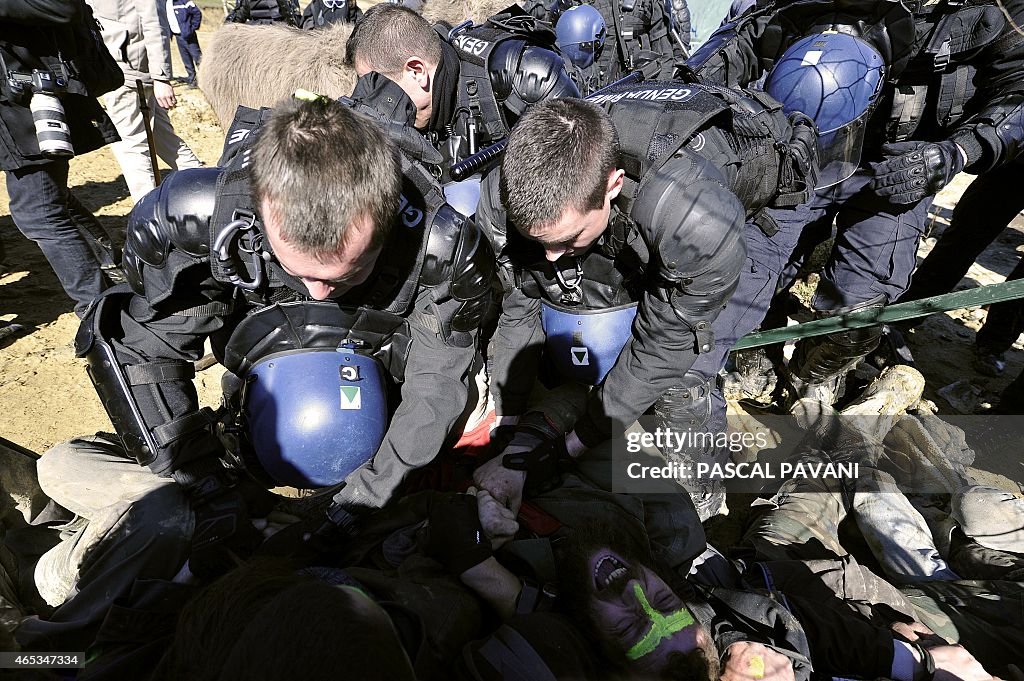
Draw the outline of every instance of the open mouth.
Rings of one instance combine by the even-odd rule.
[[[594,585],[597,591],[601,591],[607,589],[618,581],[626,578],[628,571],[628,567],[614,556],[606,555],[596,562],[593,572]]]

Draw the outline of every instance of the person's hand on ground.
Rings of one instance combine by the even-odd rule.
[[[731,645],[728,649],[725,664],[721,671],[720,681],[796,681],[792,663],[788,657],[762,644],[748,641],[742,641]]]

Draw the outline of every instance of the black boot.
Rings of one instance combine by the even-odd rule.
[[[882,331],[882,326],[872,326],[799,340],[789,366],[788,374],[791,389],[790,404],[802,398],[816,399],[826,404],[833,404],[843,395],[846,375],[861,360],[878,346]],[[872,308],[882,308],[882,300],[873,300],[849,308],[819,313],[818,318],[831,317]]]

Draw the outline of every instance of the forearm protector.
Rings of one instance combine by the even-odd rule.
[[[507,469],[527,472],[524,492],[529,496],[545,492],[561,484],[563,474],[571,465],[571,458],[566,451],[563,433],[541,412],[530,412],[520,420],[510,441],[503,451],[502,464]]]
[[[760,62],[755,51],[755,47],[749,34],[749,27],[745,31],[746,23],[732,22],[719,28],[685,61],[685,66],[702,81],[731,87],[745,86],[760,77]]]
[[[977,174],[990,170],[1019,156],[1024,146],[1024,92],[1011,92],[997,99],[966,125],[954,132],[950,139],[961,147],[967,155],[966,171]]]

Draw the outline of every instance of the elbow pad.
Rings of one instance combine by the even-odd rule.
[[[468,347],[473,344],[479,329],[492,314],[492,285],[495,273],[495,258],[489,244],[472,220],[461,215],[446,204],[437,211],[429,234],[421,280],[423,284],[434,288],[432,309],[435,322],[431,323],[447,344],[457,347]]]
[[[746,256],[744,237],[745,210],[738,198],[724,186],[720,171],[705,160],[688,151],[668,163],[645,185],[633,208],[632,216],[653,238],[656,254],[654,263],[663,286],[653,294],[670,303],[677,316],[693,329],[701,352],[714,346],[710,325],[736,288]]]
[[[146,296],[151,304],[156,304],[170,296],[177,276],[183,268],[194,264],[195,260],[210,257],[210,225],[216,201],[216,186],[220,168],[200,168],[177,171],[155,190],[149,193],[133,208],[128,220],[123,258],[123,268],[128,282],[136,293]],[[190,257],[177,266],[170,264],[168,257],[173,248],[181,251]]]
[[[507,40],[500,43],[490,57],[491,75],[496,97],[512,115],[508,122],[511,126],[525,111],[529,106],[546,100],[568,97],[580,97],[579,90],[566,71],[563,59],[553,51],[533,46],[526,46],[522,40]]]
[[[1015,92],[1004,96],[1000,102],[987,108],[984,114],[971,121],[972,125],[954,134],[951,139],[964,149],[968,157],[967,172],[980,173],[1017,158],[1024,149],[1024,92]]]

